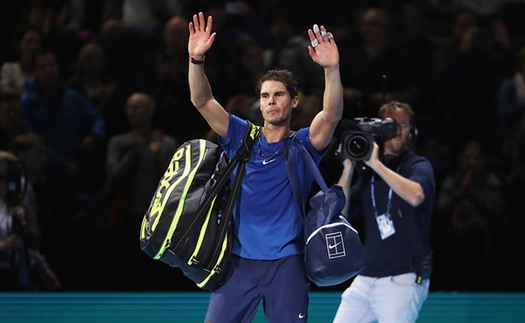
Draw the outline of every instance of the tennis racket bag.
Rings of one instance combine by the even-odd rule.
[[[179,269],[201,289],[212,291],[219,287],[226,273],[226,268],[232,248],[231,225],[232,211],[241,185],[246,163],[251,156],[251,148],[260,135],[259,127],[249,123],[243,142],[230,162],[221,146],[203,139],[193,139],[182,144],[174,154],[167,169],[159,183],[148,210],[144,216],[140,231],[140,245],[142,250],[151,257]],[[230,176],[237,165],[239,167],[230,190]]]

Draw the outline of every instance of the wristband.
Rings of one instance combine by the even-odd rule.
[[[203,64],[205,61],[205,56],[203,55],[201,60],[196,59],[191,56],[189,56],[189,61],[194,64]]]

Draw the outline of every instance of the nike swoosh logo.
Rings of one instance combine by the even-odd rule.
[[[303,318],[307,315],[300,313],[298,316],[298,318],[302,319]]]
[[[341,242],[339,242],[333,245],[328,245],[328,248],[331,249],[335,248],[337,245],[341,244]]]
[[[272,160],[263,160],[262,164],[265,165],[266,165],[276,160],[274,159],[270,159]]]

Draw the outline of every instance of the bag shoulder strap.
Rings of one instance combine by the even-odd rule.
[[[248,125],[243,139],[241,145],[237,150],[234,156],[228,163],[226,168],[215,184],[213,189],[209,196],[214,197],[227,182],[230,176],[237,165],[246,163],[250,159],[253,146],[260,137],[261,133],[260,127],[248,121]],[[242,177],[243,173],[244,172],[240,172],[240,176],[237,177]]]
[[[307,167],[313,175],[320,188],[325,192],[328,190],[326,183],[313,159],[300,140],[296,136],[296,132],[294,131],[287,135],[285,145],[287,146],[284,153],[284,157],[287,171],[294,196],[303,215],[304,218],[305,214],[305,204],[302,198],[299,176],[293,155],[290,143],[291,139],[295,142]]]
[[[227,171],[228,176],[236,165],[239,165],[232,187],[231,197],[228,202],[227,211],[233,210],[234,205],[239,191],[242,183],[242,179],[244,175],[246,163],[248,162],[251,157],[251,153],[254,145],[261,136],[261,127],[256,125],[249,121],[248,120],[248,125],[243,139],[241,145],[237,150],[233,158],[228,167],[231,168],[231,171]],[[228,211],[226,214],[230,214]]]
[[[233,171],[237,165],[241,166],[236,175],[232,188],[232,192],[227,205],[231,203],[234,204],[242,182],[246,162],[250,159],[253,146],[259,138],[261,134],[260,127],[248,121],[248,125],[241,145],[237,150],[233,158],[229,161],[225,170],[213,185],[209,194],[207,195],[200,208],[201,209],[207,210],[209,206],[222,189],[227,183]],[[227,217],[229,213],[225,213]],[[230,208],[233,209],[233,204]]]
[[[240,147],[237,150],[232,160],[228,166],[228,171],[221,179],[227,179],[237,164],[239,166],[233,182],[232,189],[227,201],[223,215],[223,221],[225,221],[226,225],[222,226],[219,236],[221,242],[228,232],[233,215],[233,209],[237,200],[241,188],[247,161],[248,162],[251,156],[251,152],[254,145],[261,135],[261,127],[253,124],[248,120],[248,126],[244,137]]]
[[[254,145],[261,136],[261,127],[252,123],[248,119],[248,126],[246,129],[246,131],[240,147],[237,150],[232,160],[239,159],[239,162],[247,162],[250,158],[252,149]]]

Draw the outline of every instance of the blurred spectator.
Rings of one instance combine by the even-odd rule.
[[[31,0],[26,2],[25,8],[18,19],[16,30],[17,34],[21,34],[28,30],[36,30],[41,33],[43,45],[47,47],[56,45],[58,37],[58,31],[59,27],[57,24],[62,20],[57,18],[55,8],[51,1],[43,0]]]
[[[188,63],[188,55],[187,50],[189,34],[188,25],[189,21],[183,16],[173,16],[165,24],[163,35],[163,44],[161,48],[144,56],[135,73],[135,87],[138,91],[142,91],[150,94],[155,102],[157,107],[154,116],[153,125],[168,135],[175,137],[182,142],[192,138],[202,137],[208,128],[206,123],[191,104],[187,77]]]
[[[324,86],[323,70],[309,58],[307,49],[310,43],[306,33],[300,35],[297,30],[305,30],[300,26],[296,26],[293,15],[297,13],[280,12],[282,13],[275,15],[271,23],[271,44],[263,51],[264,63],[265,69],[270,69],[283,68],[292,71],[297,77],[300,87],[299,91],[301,95],[314,95],[320,98],[323,98]]]
[[[255,90],[259,77],[263,75],[266,71],[263,58],[263,46],[253,37],[247,36],[234,43],[232,49],[232,63],[227,71],[226,78],[227,87],[225,91],[225,98],[230,99],[238,95],[243,95],[254,101],[258,101],[258,96]]]
[[[262,126],[264,121],[260,111],[259,96],[255,89],[259,79],[266,71],[263,59],[263,48],[260,42],[256,39],[250,36],[246,36],[233,44],[232,59],[232,63],[226,73],[224,96],[226,102],[224,106],[228,112]],[[217,135],[211,128],[206,135],[206,139],[217,142]]]
[[[206,73],[210,83],[214,90],[214,95],[218,101],[224,104],[226,100],[227,83],[224,78],[233,63],[232,50],[232,44],[236,44],[240,40],[246,37],[250,36],[257,39],[257,37],[251,32],[252,28],[244,24],[245,20],[240,24],[234,19],[232,19],[231,7],[229,2],[220,1],[211,1],[207,3],[204,9],[193,10],[190,12],[197,12],[202,11],[205,16],[213,16],[213,21],[212,32],[216,32],[214,45],[206,54]],[[258,17],[254,15],[251,21],[248,19],[251,24],[259,25]]]
[[[41,36],[39,32],[35,30],[27,30],[22,36],[22,38],[17,40],[16,46],[17,48],[17,52],[15,60],[4,62],[1,68],[0,90],[3,92],[8,92],[20,94],[24,91],[24,84],[27,78],[33,74],[33,57],[36,52],[41,49]]]
[[[500,264],[493,262],[493,235],[501,232],[507,220],[506,209],[503,204],[502,185],[500,177],[494,172],[487,168],[486,159],[481,142],[470,141],[465,144],[457,157],[457,168],[446,175],[441,185],[436,201],[437,228],[439,232],[439,241],[436,253],[436,264],[440,265],[452,289],[457,290],[486,290],[491,287],[487,284],[480,286],[479,281],[488,276]]]
[[[497,16],[501,18],[505,25],[508,31],[511,41],[512,46],[515,52],[518,52],[521,47],[525,45],[525,21],[523,18],[525,15],[525,2],[513,0],[514,1],[501,1],[501,5],[498,11]]]
[[[115,284],[114,288],[134,289],[140,286],[149,286],[148,279],[158,279],[150,272],[146,272],[149,265],[154,265],[150,258],[142,252],[138,246],[138,234],[143,217],[149,206],[158,184],[178,146],[178,141],[174,138],[166,135],[153,127],[152,122],[156,109],[154,101],[147,93],[137,92],[131,95],[126,103],[127,118],[132,130],[129,132],[117,135],[111,138],[108,145],[107,164],[108,179],[104,193],[111,197],[109,215],[106,224],[106,229],[114,231],[110,238],[113,242],[111,250],[119,250],[118,256],[112,251],[107,254],[112,259],[114,276],[110,277]],[[164,284],[165,282],[157,281],[154,285]],[[129,263],[133,263],[133,270],[129,269]]]
[[[134,41],[133,37],[127,29],[123,27],[120,21],[116,19],[112,19],[101,22],[100,31],[95,41],[101,45],[106,55],[109,72],[114,77],[116,82],[132,82],[134,74],[140,60],[143,50],[140,43]]]
[[[53,51],[44,50],[35,55],[35,75],[26,82],[27,91],[23,93],[21,98],[22,116],[22,121],[27,131],[36,133],[43,137],[46,142],[49,171],[48,178],[50,186],[50,203],[55,206],[53,215],[54,224],[49,226],[59,230],[54,225],[59,225],[63,229],[73,225],[74,204],[78,186],[77,180],[79,172],[100,172],[100,169],[92,168],[78,169],[78,157],[85,153],[97,151],[97,147],[105,137],[105,122],[99,111],[84,97],[77,91],[64,84],[60,78],[57,59]]]
[[[173,154],[178,146],[178,142],[175,138],[166,135],[154,128],[152,122],[156,109],[155,103],[147,93],[137,92],[129,97],[126,105],[127,119],[132,131],[110,137],[106,164],[108,175],[107,186],[115,192],[125,187],[129,188],[129,203],[125,204],[126,221],[135,225],[139,224],[148,207],[159,180],[163,174]]]
[[[433,60],[433,75],[435,87],[436,111],[435,115],[436,125],[441,142],[451,147],[451,156],[458,156],[461,145],[468,140],[477,140],[491,149],[498,147],[500,143],[500,132],[497,112],[496,95],[501,79],[512,75],[514,58],[505,26],[498,20],[492,21],[489,27],[483,28],[478,24],[476,16],[473,11],[466,9],[451,12],[450,26],[453,37],[449,42],[436,51]],[[498,153],[490,150],[487,153],[488,162],[493,164],[493,156]]]
[[[525,217],[523,217],[522,203],[525,199],[525,46],[523,46],[517,55],[516,70],[513,76],[505,79],[501,84],[498,94],[498,98],[499,112],[501,117],[502,127],[505,131],[502,138],[500,146],[502,147],[504,157],[502,167],[504,179],[504,188],[506,200],[509,204],[511,219],[508,227],[512,230],[518,230],[525,222]]]
[[[256,40],[264,47],[268,46],[271,39],[271,32],[263,23],[261,14],[253,6],[258,4],[251,1],[236,0],[234,1],[224,1],[227,24],[233,26],[237,29],[246,32],[248,36]],[[190,11],[194,13],[198,11]]]
[[[129,128],[125,118],[125,111],[121,108],[124,104],[132,90],[131,84],[116,81],[113,75],[109,72],[107,58],[104,50],[100,44],[96,42],[91,42],[84,45],[78,54],[74,70],[67,80],[67,84],[78,91],[89,100],[91,104],[97,108],[102,113],[107,124],[106,138],[110,138],[113,135],[127,131]]]
[[[440,47],[449,39],[450,35],[448,20],[449,7],[442,1],[420,0],[405,1],[401,8],[397,18],[401,28],[403,37],[405,37],[409,47],[414,50],[419,50],[427,54]],[[421,45],[424,48],[416,48]]]
[[[413,59],[410,54],[400,41],[392,36],[391,26],[388,15],[384,10],[377,8],[366,8],[358,13],[358,27],[359,34],[358,44],[342,57],[341,66],[341,72],[344,90],[345,106],[345,118],[375,116],[378,109],[382,102],[393,100],[400,100],[411,104],[414,108],[418,108],[421,92],[419,85],[419,77],[416,71]]]
[[[106,135],[95,148],[97,150],[79,151],[78,166],[80,170],[87,169],[98,170],[94,172],[80,171],[78,181],[78,191],[83,194],[82,199],[99,191],[102,187],[106,177],[104,172],[98,171],[104,168],[106,158],[107,140],[113,135],[127,131],[129,127],[126,121],[125,113],[121,107],[125,104],[127,97],[131,92],[131,88],[130,84],[123,82],[117,82],[107,69],[107,64],[105,52],[100,44],[95,42],[91,42],[84,45],[79,52],[75,67],[74,73],[68,78],[67,85],[77,90],[99,111],[106,123]]]
[[[161,30],[166,20],[172,15],[179,12],[179,8],[170,3],[173,1],[165,0],[115,0],[111,1],[104,1],[101,14],[103,22],[111,19],[118,20],[126,30],[133,38],[135,42],[139,43],[146,51],[150,51],[160,46],[161,42]]]
[[[458,158],[458,166],[454,172],[448,174],[442,183],[436,206],[442,221],[450,221],[446,227],[457,233],[463,233],[480,232],[484,233],[502,226],[505,219],[503,210],[501,190],[501,181],[498,175],[487,168],[483,147],[480,142],[466,142]]]
[[[42,39],[42,47],[51,48],[54,50],[62,68],[62,73],[68,73],[69,66],[74,60],[82,43],[82,39],[77,37],[76,31],[68,28],[68,24],[70,16],[70,1],[66,0],[31,0],[27,2],[26,7],[19,19],[17,26],[17,32],[20,33],[33,29],[40,32]]]
[[[523,142],[518,142],[521,138],[515,133],[519,131],[520,124],[525,116],[525,46],[523,46],[516,56],[516,67],[514,75],[508,77],[502,81],[498,90],[497,100],[498,104],[500,118],[503,131],[501,144],[504,158],[504,166],[509,166],[519,160],[518,156],[523,153]]]
[[[26,132],[25,128],[22,124],[20,110],[20,94],[6,92],[8,93],[1,92],[0,95],[0,150],[8,150],[10,142],[19,134]]]
[[[227,71],[226,80],[227,86],[225,90],[226,103],[225,107],[228,111],[233,113],[240,117],[251,121],[262,126],[263,120],[259,108],[259,96],[256,90],[257,82],[262,75],[267,71],[264,65],[263,53],[264,49],[259,41],[250,36],[246,36],[235,43],[233,47],[232,56],[232,63]]]
[[[106,59],[104,51],[100,44],[91,42],[84,45],[79,52],[73,73],[68,79],[68,85],[75,88],[87,98],[89,99],[91,103],[98,107],[103,106],[106,101],[112,96],[115,86],[111,79],[111,75],[107,72]]]
[[[135,77],[135,85],[139,90],[151,92],[155,89],[157,85],[172,75],[179,76],[177,75],[187,73],[187,63],[188,59],[187,50],[189,34],[188,26],[189,20],[183,16],[172,16],[166,23],[163,30],[163,41],[160,49],[147,53],[142,59],[137,69]]]
[[[297,108],[293,110],[292,118],[291,123],[291,130],[297,130],[306,127],[310,125],[315,116],[322,110],[323,104],[322,100],[318,97],[313,95],[305,97],[300,100]]]
[[[419,87],[421,91],[420,96],[421,100],[418,106],[418,121],[424,118],[430,127],[434,124],[431,119],[435,113],[432,109],[435,105],[433,98],[432,67],[432,59],[434,52],[450,40],[451,36],[449,25],[449,6],[444,1],[422,0],[410,0],[404,2],[399,11],[393,15],[399,30],[399,35],[411,55],[412,64],[416,69],[421,77],[418,79]],[[420,126],[419,129],[424,129],[429,128]]]
[[[27,215],[23,202],[23,188],[22,171],[15,155],[10,152],[2,150],[0,154],[0,291],[27,291],[56,290],[60,288],[60,283],[53,270],[49,266],[44,256],[39,249],[40,234],[35,219]]]

